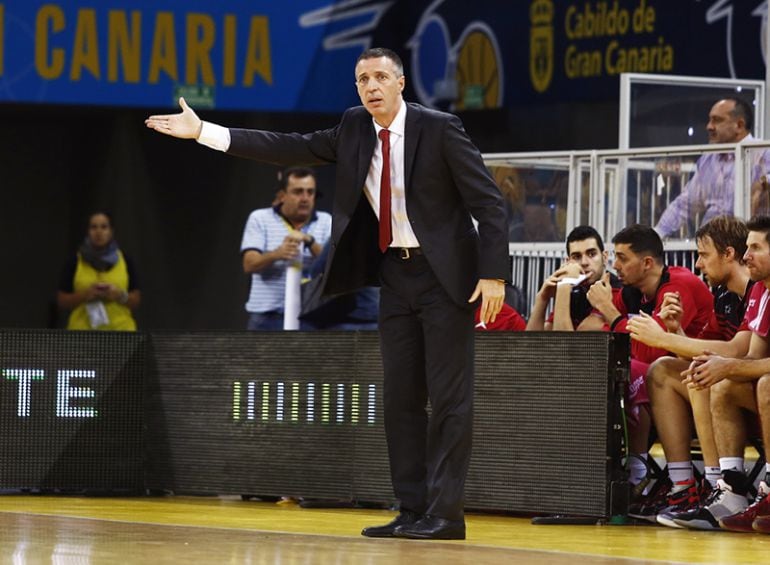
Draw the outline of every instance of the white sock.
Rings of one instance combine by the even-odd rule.
[[[744,457],[719,457],[720,471],[730,470],[734,470],[743,473],[745,472],[744,465]]]
[[[694,478],[692,463],[689,461],[684,461],[680,462],[668,462],[668,470],[669,476],[673,484],[685,482],[692,482]]]
[[[718,481],[721,475],[720,467],[714,467],[708,466],[704,468],[704,470],[706,479],[712,487],[716,487]]]
[[[639,484],[647,475],[647,470],[646,461],[648,457],[647,453],[642,454],[634,454],[629,459],[629,482],[633,485]]]

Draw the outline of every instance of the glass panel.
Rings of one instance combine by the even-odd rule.
[[[758,89],[750,87],[730,87],[699,84],[651,84],[631,82],[629,129],[629,148],[664,146],[705,144],[709,142],[706,130],[709,111],[715,102],[726,97],[740,97],[755,108],[760,103]]]
[[[603,161],[605,168],[614,165],[618,167],[621,175],[618,195],[608,199],[608,217],[616,217],[618,229],[630,224],[639,223],[653,226],[665,237],[677,239],[692,239],[696,231],[705,221],[719,214],[733,212],[734,192],[734,155],[730,153],[685,154],[673,156],[662,154],[624,159],[607,158]],[[605,191],[611,190],[612,180],[605,177]]]
[[[569,170],[565,167],[551,167],[544,165],[515,165],[490,165],[489,169],[494,179],[500,188],[506,203],[509,225],[509,242],[562,242],[566,235]]]
[[[766,148],[747,148],[745,154],[745,165],[746,169],[745,178],[751,180],[747,183],[750,187],[750,207],[748,216],[759,215],[770,215],[770,149]]]

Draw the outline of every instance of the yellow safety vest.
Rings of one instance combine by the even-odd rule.
[[[80,253],[77,254],[77,265],[73,282],[73,292],[82,292],[95,283],[102,282],[111,284],[127,292],[129,281],[127,266],[122,252],[118,251],[118,261],[109,271],[98,271],[82,259]],[[136,331],[136,324],[128,307],[117,302],[109,301],[103,303],[110,323],[95,328],[91,327],[86,309],[85,303],[78,305],[71,313],[66,328],[70,330],[105,330]]]

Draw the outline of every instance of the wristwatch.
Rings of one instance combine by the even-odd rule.
[[[310,238],[310,239],[305,241],[304,244],[305,247],[309,249],[313,246],[315,242],[315,238],[312,235],[308,234]]]

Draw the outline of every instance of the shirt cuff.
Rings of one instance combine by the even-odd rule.
[[[229,129],[203,120],[200,134],[197,140],[198,143],[219,151],[226,152],[228,151],[231,141]]]

